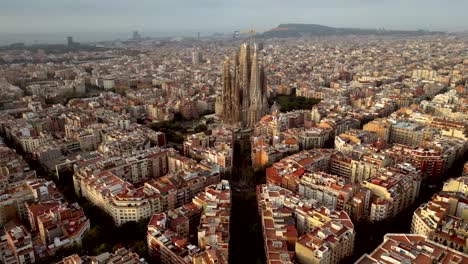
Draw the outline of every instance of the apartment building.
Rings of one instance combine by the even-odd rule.
[[[386,167],[390,165],[390,159],[380,153],[370,152],[363,155],[358,159],[351,159],[351,177],[350,182],[354,182],[359,183],[372,177],[377,173],[380,168]]]
[[[294,154],[283,159],[278,162],[274,163],[271,167],[267,168],[266,173],[267,183],[277,185],[288,189],[297,193],[300,178],[305,172],[324,171],[328,171],[331,157],[336,151],[328,149],[311,149],[313,150],[304,151]]]
[[[147,241],[150,255],[162,264],[185,264],[189,263],[202,264],[228,263],[229,233],[229,227],[231,195],[229,184],[226,180],[206,187],[205,191],[194,197],[191,203],[165,213],[154,214],[151,219],[148,225]],[[196,234],[197,242],[192,241],[189,237]],[[189,228],[195,225],[199,228]]]
[[[323,172],[315,172],[313,173],[305,173],[300,180],[298,193],[308,199],[313,199],[319,202],[323,206],[332,210],[343,210],[345,206],[352,198],[354,194],[354,189],[352,184],[346,184],[343,178],[341,177]]]
[[[84,169],[74,174],[74,180],[75,192],[79,195],[85,197],[97,206],[109,213],[114,219],[116,225],[120,225],[126,222],[135,221],[149,217],[157,213],[178,207],[190,202],[193,197],[202,191],[206,186],[220,182],[219,168],[214,164],[202,163],[188,169],[178,171],[178,173],[172,173],[160,178],[147,180],[142,187],[137,187],[115,174],[113,168],[99,173]]]
[[[5,226],[5,236],[1,238],[0,245],[0,256],[3,263],[8,264],[28,264],[35,263],[36,258],[35,257],[33,247],[33,240],[31,235],[23,225],[17,225],[13,223],[10,223]]]
[[[41,134],[37,136],[28,136],[20,137],[19,139],[19,143],[24,151],[28,153],[32,153],[35,149],[46,144],[48,142],[52,140],[52,137],[48,134]]]
[[[369,145],[375,143],[379,137],[373,132],[366,131],[364,130],[352,129],[344,133],[340,134],[335,137],[335,149],[340,152],[346,154],[350,154],[355,151],[360,152],[359,148],[363,148],[365,145]]]
[[[21,184],[29,180],[32,180],[36,178],[36,173],[33,169],[32,171],[29,166],[24,159],[13,150],[4,145],[0,137],[0,192],[5,193],[9,187],[13,187]]]
[[[157,178],[169,173],[168,155],[175,155],[175,150],[169,149],[162,149],[158,147],[154,147],[149,149],[138,151],[124,156],[112,157],[89,161],[86,165],[79,168],[76,172],[76,177],[82,177],[86,174],[98,173],[102,171],[108,171],[125,180],[132,183],[138,183],[150,178]]]
[[[424,235],[436,242],[465,253],[468,253],[468,203],[465,198],[468,192],[468,177],[451,178],[445,183],[441,192],[433,196],[431,201],[422,205],[414,212],[411,227],[411,233]]]
[[[406,145],[396,144],[390,148],[385,150],[384,153],[392,160],[394,164],[406,162],[410,164],[425,174],[428,178],[436,177],[440,177],[445,171],[445,166],[446,164],[443,153],[439,148],[433,147],[414,147]]]
[[[430,240],[425,235],[411,234],[386,234],[384,237],[384,241],[373,251],[369,254],[364,254],[361,258],[357,260],[356,264],[368,264],[391,263],[449,263],[460,264],[468,262],[468,256],[465,254]]]
[[[83,211],[76,202],[75,204],[62,204],[52,208],[45,212],[41,213],[42,210],[36,207],[34,209],[39,209],[39,213],[28,210],[30,216],[34,217],[34,220],[30,219],[30,222],[36,222],[39,233],[39,236],[42,242],[51,252],[55,252],[58,248],[82,244],[82,240],[87,232],[90,230],[90,220],[85,216]]]
[[[399,121],[391,125],[390,142],[400,144],[412,146],[418,146],[423,144],[427,131],[425,131],[423,126],[417,123],[408,121]]]
[[[183,144],[184,151],[184,155],[192,157],[192,158],[205,159],[211,162],[218,164],[223,172],[228,172],[232,170],[233,164],[233,155],[234,139],[232,130],[220,127],[222,128],[216,128],[212,130],[210,135],[208,135],[203,132],[187,136],[187,137]]]
[[[356,180],[353,176],[353,160],[351,156],[338,152],[331,156],[329,169],[330,173],[337,175],[341,177],[348,183],[354,183],[357,181]]]
[[[5,224],[9,221],[17,218],[18,217],[23,220],[27,220],[28,218],[26,203],[53,201],[54,202],[59,202],[64,200],[63,196],[57,189],[53,182],[42,179],[33,179],[9,188],[6,193],[0,196],[0,223]]]
[[[379,139],[383,140],[388,143],[390,140],[391,129],[392,127],[391,123],[386,120],[388,119],[376,119],[369,122],[363,126],[363,130],[372,132],[376,133]]]
[[[413,203],[419,194],[421,179],[421,173],[408,164],[399,164],[394,168],[382,169],[373,177],[361,183],[361,186],[370,190],[372,194],[371,201],[369,220],[374,221],[378,221],[393,217]]]
[[[99,174],[90,176],[86,178],[74,179],[77,193],[86,198],[91,202],[105,211],[112,216],[116,225],[119,226],[126,222],[135,221],[149,217],[154,213],[162,211],[161,197],[156,193],[143,187],[136,188],[129,183],[123,180],[111,172],[106,171]]]
[[[331,221],[321,227],[317,228],[310,232],[305,234],[298,238],[295,247],[295,252],[297,261],[302,264],[329,263],[339,263],[344,258],[352,255],[354,248],[354,241],[355,235],[351,221],[351,220],[346,221],[347,225],[339,221]]]
[[[257,190],[257,198],[262,224],[262,228],[265,245],[265,251],[267,258],[267,263],[292,263],[296,261],[300,263],[337,263],[342,259],[352,254],[354,247],[354,225],[346,212],[338,210],[334,211],[319,205],[314,200],[303,197],[281,187],[273,185],[258,185]]]
[[[202,250],[211,249],[217,250],[223,257],[223,259],[228,260],[229,256],[230,225],[231,203],[231,191],[228,181],[224,180],[219,184],[209,186],[205,188],[205,192],[202,192],[193,199],[193,203],[201,207],[203,211],[200,219],[200,223],[198,229],[198,245]]]
[[[142,258],[135,253],[130,251],[125,248],[121,247],[114,252],[113,253],[105,252],[97,256],[79,256],[78,254],[74,254],[70,256],[66,257],[60,262],[55,264],[149,264],[144,258]]]

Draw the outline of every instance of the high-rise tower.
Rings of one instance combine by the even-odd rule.
[[[241,47],[239,55],[236,51],[231,58],[225,60],[223,70],[223,86],[222,95],[219,99],[222,106],[221,117],[225,123],[245,127],[253,127],[263,115],[267,114],[269,108],[267,100],[267,92],[263,66],[258,60],[256,45],[244,43]]]
[[[73,38],[72,36],[68,36],[67,39],[67,44],[69,47],[73,46],[74,43]]]

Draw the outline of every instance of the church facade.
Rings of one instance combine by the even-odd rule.
[[[218,103],[222,106],[219,113],[224,123],[240,127],[251,128],[259,121],[262,116],[268,113],[269,109],[267,98],[267,92],[264,69],[258,58],[256,45],[244,43],[241,47],[240,53],[236,52],[229,58],[224,61],[223,74],[223,83],[222,94],[218,98]]]

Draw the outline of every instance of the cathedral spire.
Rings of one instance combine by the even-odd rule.
[[[227,123],[234,125],[240,124],[245,127],[253,127],[263,115],[267,113],[269,108],[266,98],[266,86],[264,78],[264,73],[263,66],[259,61],[257,51],[254,43],[243,43],[240,49],[240,54],[234,53],[231,62],[225,61],[223,73],[222,119]]]

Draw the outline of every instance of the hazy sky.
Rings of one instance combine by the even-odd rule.
[[[141,32],[175,30],[219,30],[249,29],[251,25],[259,30],[271,28],[281,23],[311,23],[343,27],[353,27],[401,29],[468,30],[467,12],[468,8],[468,0],[0,0],[0,33],[61,32],[127,32],[138,28]]]

